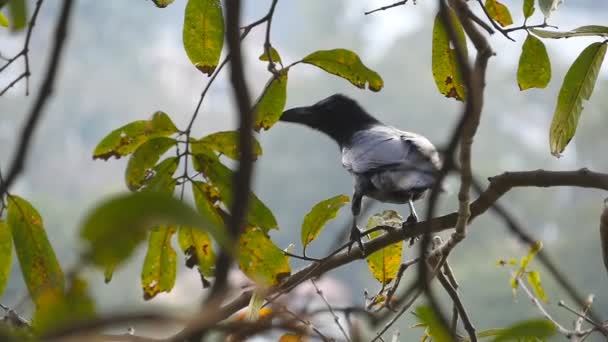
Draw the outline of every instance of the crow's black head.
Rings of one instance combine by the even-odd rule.
[[[379,121],[374,118],[363,109],[357,102],[350,98],[341,94],[335,94],[312,105],[307,107],[298,107],[290,109],[284,112],[280,119],[281,121],[298,123],[303,124],[320,131],[326,134],[336,141],[340,146],[347,144],[354,133],[379,123]]]

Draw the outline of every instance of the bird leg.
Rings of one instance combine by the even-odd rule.
[[[357,218],[360,213],[362,196],[363,195],[356,191],[353,195],[351,210],[353,215],[353,223],[351,227],[350,241],[347,252],[349,255],[353,244],[356,242],[361,250],[363,255],[365,256],[365,251],[362,240],[362,235],[357,225]]]
[[[408,226],[410,224],[414,224],[418,222],[418,216],[416,212],[413,204],[413,200],[410,198],[408,202],[408,205],[410,210],[410,214],[406,220],[405,222]],[[418,237],[412,237],[409,242],[409,246],[411,247],[418,239]],[[406,225],[403,225],[405,229]]]

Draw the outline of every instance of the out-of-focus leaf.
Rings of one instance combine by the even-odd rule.
[[[176,226],[162,225],[151,230],[148,242],[148,247],[146,256],[144,262],[141,277],[144,301],[154,298],[159,292],[170,292],[174,286],[176,275],[176,253],[171,243],[171,240],[176,231]]]
[[[0,13],[0,26],[5,27],[9,27],[9,22],[5,15],[2,13]]]
[[[608,27],[604,26],[596,25],[590,25],[586,26],[582,26],[572,30],[563,32],[545,30],[541,29],[530,29],[536,35],[543,38],[550,38],[555,39],[576,37],[587,36],[593,36],[608,37]]]
[[[191,152],[194,154],[198,154],[204,149],[209,149],[222,154],[232,159],[237,160],[240,158],[240,153],[238,144],[239,132],[237,131],[224,131],[218,132],[206,136],[198,140],[191,142]],[[254,137],[253,142],[253,154],[255,159],[262,154],[262,148],[258,141]]]
[[[175,1],[173,0],[152,0],[155,5],[160,8],[164,8],[168,6],[169,5]]]
[[[221,5],[219,0],[189,0],[186,6],[183,30],[183,44],[187,54],[193,65],[203,73],[210,76],[218,65],[222,50],[224,38],[224,20]]]
[[[453,98],[459,101],[463,101],[466,97],[466,89],[462,80],[457,60],[456,51],[451,45],[447,31],[438,14],[435,18],[433,29],[432,54],[432,71],[435,83],[440,93],[449,98]],[[450,10],[451,17],[454,24],[459,43],[466,53],[467,49],[464,31],[456,15]]]
[[[37,308],[44,306],[62,295],[64,287],[64,277],[54,251],[48,240],[43,224],[42,218],[35,208],[26,200],[17,196],[8,196],[8,206],[7,223],[11,230],[16,253],[20,263],[21,271],[31,297]]]
[[[193,166],[197,171],[201,171],[219,191],[222,202],[228,207],[231,207],[233,193],[232,189],[233,177],[233,171],[220,162],[218,157],[212,151],[200,151],[200,153],[193,155]],[[252,226],[260,227],[266,232],[271,229],[278,229],[278,225],[272,212],[259,200],[255,194],[250,193],[249,211],[247,215],[247,222]]]
[[[531,272],[527,272],[527,279],[531,286],[534,292],[538,298],[545,302],[549,302],[545,292],[543,287],[542,287],[540,274],[536,271],[529,271]]]
[[[524,0],[523,3],[523,13],[525,18],[527,19],[532,16],[535,10],[534,4],[534,0]]]
[[[130,256],[136,247],[146,238],[147,232],[151,227],[163,225],[186,225],[203,229],[213,236],[220,245],[227,246],[228,237],[222,228],[215,225],[209,217],[200,214],[184,203],[164,193],[150,192],[140,192],[136,193],[118,195],[103,202],[88,214],[81,227],[80,236],[89,243],[88,256],[93,263],[101,266],[118,265]]]
[[[518,83],[520,90],[525,90],[531,88],[545,88],[548,84],[551,78],[551,66],[548,54],[545,46],[542,41],[532,35],[528,35],[522,47],[522,52],[520,56],[517,74]]]
[[[452,340],[449,333],[443,325],[431,307],[425,306],[418,306],[415,311],[416,315],[428,328],[428,334],[432,337],[434,342],[451,342]]]
[[[558,7],[563,1],[561,0],[539,0],[538,2],[541,10],[547,20],[552,14],[552,13],[556,11]]]
[[[280,337],[279,342],[302,342],[306,341],[304,337],[301,335],[299,335],[291,333],[286,333]]]
[[[391,282],[395,277],[400,267],[402,254],[403,240],[384,248],[369,255],[366,259],[370,270],[372,274],[381,284],[385,285]],[[400,230],[403,223],[403,219],[395,210],[386,210],[381,213],[371,216],[368,221],[366,228],[369,229],[382,225],[392,226]],[[380,230],[369,235],[370,240],[383,234]]]
[[[93,154],[93,159],[102,159],[106,160],[113,156],[117,158],[127,155],[135,151],[138,147],[149,139],[156,137],[170,136],[178,131],[168,115],[162,112],[155,112],[150,120],[141,120],[130,123],[115,130],[102,139],[102,141],[97,145]]]
[[[503,4],[495,0],[486,0],[485,5],[486,8],[491,17],[503,27],[508,26],[514,24],[510,13],[507,7]]]
[[[336,217],[338,212],[345,204],[349,202],[349,197],[345,195],[339,195],[334,197],[324,200],[316,204],[304,218],[301,231],[301,241],[304,248],[305,249],[307,245],[317,237],[327,222]]]
[[[177,141],[174,139],[167,137],[158,137],[147,141],[137,148],[130,158],[126,170],[125,178],[127,186],[130,190],[135,191],[142,187],[145,179],[146,172],[150,170],[160,158],[160,156],[172,147],[176,145]]]
[[[265,286],[274,286],[279,284],[281,280],[290,275],[290,267],[288,261],[282,250],[273,243],[262,229],[255,227],[248,227],[240,238],[239,247],[239,265],[242,271],[251,279]]]
[[[260,318],[260,312],[263,308],[263,305],[265,301],[265,297],[261,291],[255,291],[251,296],[249,304],[247,308],[246,320],[251,322],[256,321]]]
[[[330,73],[346,79],[358,88],[364,89],[367,83],[368,89],[374,91],[380,91],[384,84],[382,79],[378,73],[366,67],[362,62],[357,54],[349,50],[343,49],[335,49],[331,50],[321,50],[311,53],[302,60],[303,63],[312,64]]]
[[[155,166],[150,174],[146,176],[143,183],[144,185],[143,191],[160,192],[171,194],[173,193],[176,183],[172,176],[175,172],[179,164],[179,158],[175,157],[169,157]]]
[[[9,279],[12,262],[12,249],[13,245],[11,232],[8,224],[4,221],[0,221],[0,295],[3,294]]]
[[[276,63],[282,63],[281,57],[280,56],[278,52],[275,48],[271,46],[270,49],[270,54],[273,62]],[[259,57],[259,60],[262,61],[268,61],[268,56],[265,49]]]
[[[9,13],[11,18],[12,28],[13,31],[17,31],[21,30],[25,28],[27,24],[27,8],[25,0],[12,0],[8,2],[9,6]]]
[[[583,107],[583,101],[587,100],[591,97],[607,48],[607,44],[597,42],[590,45],[578,56],[568,71],[564,79],[559,95],[553,119],[550,130],[550,148],[551,152],[554,156],[559,157],[567,145],[574,136],[576,129]]]
[[[61,294],[61,296],[53,296],[48,299],[53,299],[46,302],[44,306],[40,306],[35,313],[32,324],[37,333],[42,333],[65,326],[77,323],[77,322],[91,319],[95,317],[95,306],[94,301],[88,293],[88,284],[82,279],[75,277],[66,292]]]
[[[497,337],[492,341],[494,342],[519,341],[523,339],[532,339],[530,338],[546,339],[555,335],[556,329],[553,323],[544,319],[540,319],[536,320],[532,320],[520,322],[507,328],[503,329]]]
[[[287,97],[287,82],[288,80],[287,71],[281,71],[281,76],[278,78],[272,77],[267,84],[264,91],[258,99],[254,107],[254,113],[256,120],[253,128],[258,132],[262,129],[268,130],[278,121],[284,109]]]

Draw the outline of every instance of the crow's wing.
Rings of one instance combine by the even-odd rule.
[[[410,170],[433,173],[440,168],[441,164],[437,151],[430,141],[424,137],[414,133],[402,131],[392,127],[378,125],[366,130],[362,130],[354,134],[350,145],[343,148],[342,153],[342,165],[351,172],[358,174],[386,170]]]

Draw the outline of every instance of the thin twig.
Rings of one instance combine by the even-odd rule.
[[[328,309],[330,313],[333,317],[335,323],[339,329],[342,333],[346,340],[346,341],[351,342],[350,338],[348,334],[340,322],[340,318],[339,317],[335,312],[320,288],[319,288],[314,280],[315,279],[310,279],[311,282],[315,290],[318,295],[323,301]]]
[[[272,46],[270,42],[270,38],[271,26],[274,13],[276,5],[279,0],[272,0],[271,6],[269,11],[267,15],[267,19],[265,35],[264,49],[266,56],[268,60],[268,71],[272,73],[276,79],[277,78],[280,77],[280,72],[276,70],[275,64],[272,58],[272,54],[271,52]]]
[[[382,11],[406,4],[408,0],[402,0],[404,1],[399,1],[392,4],[381,7],[364,13],[366,15],[367,15],[380,11]]]
[[[459,316],[462,318],[463,325],[469,336],[470,342],[477,342],[476,332],[474,327],[471,322],[469,317],[456,290],[450,283],[446,277],[442,272],[438,272],[437,277],[439,281],[446,291],[452,300]],[[455,335],[456,333],[454,326],[453,327],[452,334]]]

